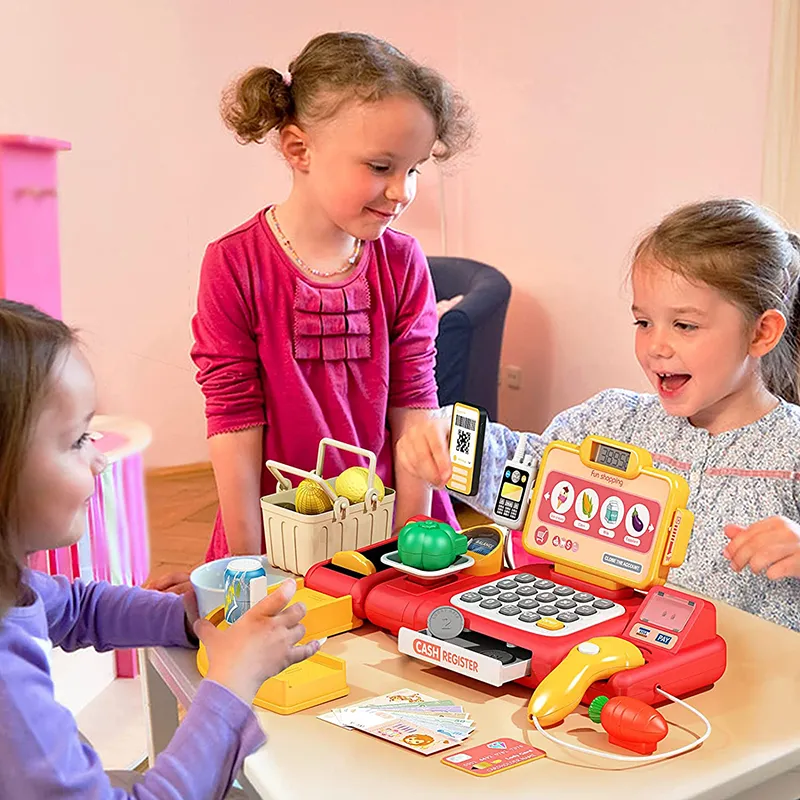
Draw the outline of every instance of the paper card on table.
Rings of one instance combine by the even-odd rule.
[[[464,750],[441,759],[442,763],[446,765],[479,777],[487,777],[546,756],[545,752],[528,744],[510,738],[502,738]]]
[[[473,733],[472,728],[467,726],[461,726],[437,720],[433,720],[409,715],[397,715],[398,719],[414,724],[430,728],[444,735],[463,740]]]
[[[450,700],[440,700],[407,688],[401,688],[390,693],[366,699],[358,703],[339,707],[319,716],[320,719],[340,727],[349,728],[348,716],[353,709],[368,705],[374,705],[394,707],[406,704],[428,702],[450,706]]]
[[[429,755],[457,745],[459,741],[452,737],[444,735],[426,727],[413,725],[399,719],[389,719],[366,727],[358,727],[362,731],[425,755]]]

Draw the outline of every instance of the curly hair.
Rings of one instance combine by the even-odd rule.
[[[241,143],[263,142],[269,132],[292,123],[307,124],[331,118],[345,101],[355,99],[368,103],[399,94],[407,94],[417,99],[429,112],[435,124],[436,140],[433,156],[438,161],[444,161],[469,147],[474,133],[473,119],[467,103],[439,73],[414,61],[387,42],[367,34],[346,32],[333,32],[314,37],[289,65],[289,77],[272,68],[263,66],[253,67],[224,91],[221,108],[223,119]]]

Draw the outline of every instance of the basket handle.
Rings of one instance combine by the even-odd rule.
[[[333,504],[333,514],[334,521],[340,521],[344,519],[348,508],[350,504],[348,499],[344,497],[336,497],[329,484],[317,474],[310,472],[270,459],[264,463],[277,481],[279,487],[283,492],[292,489],[292,484],[284,476],[281,471],[311,480],[321,487],[331,500]]]
[[[321,476],[324,463],[325,448],[329,446],[333,448],[347,451],[355,454],[364,456],[368,459],[369,467],[368,487],[372,488],[374,484],[374,479],[376,468],[376,456],[372,451],[325,437],[320,440],[318,451],[318,455],[316,467],[316,472]]]
[[[376,456],[372,451],[325,437],[320,440],[316,468],[316,473],[322,476],[324,463],[325,450],[327,446],[364,456],[368,461],[368,471],[367,490],[364,500],[364,510],[376,511],[379,503],[377,491],[374,487],[376,468]]]
[[[281,490],[287,491],[293,488],[291,482],[285,478],[281,471],[306,479],[310,479],[316,483],[322,488],[333,502],[337,499],[329,484],[317,474],[310,472],[270,459],[265,462],[266,466],[276,479]]]

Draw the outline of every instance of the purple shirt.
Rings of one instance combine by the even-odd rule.
[[[192,705],[172,741],[130,795],[123,789],[112,789],[95,750],[80,741],[72,713],[56,702],[47,654],[50,642],[68,652],[92,645],[98,650],[162,645],[188,647],[182,602],[179,596],[98,582],[86,584],[27,570],[22,577],[34,595],[32,604],[10,609],[0,624],[0,798],[76,798],[99,800],[133,797],[142,800],[222,798],[246,757],[266,741],[250,707],[224,687],[210,680],[202,681]]]
[[[436,408],[438,404],[434,372],[437,319],[434,292],[426,257],[414,237],[389,229],[377,240],[365,242],[359,265],[339,284],[320,283],[300,271],[284,253],[261,212],[208,247],[201,270],[192,354],[206,402],[208,436],[259,426],[264,426],[263,462],[270,458],[309,471],[315,468],[319,441],[325,436],[359,446],[377,454],[377,472],[386,485],[393,486],[393,451],[387,416],[388,408]],[[334,476],[361,459],[334,449],[326,450],[325,477]],[[230,554],[219,514],[207,557],[208,561]],[[456,523],[447,496],[435,503],[434,516]],[[275,491],[275,478],[262,467],[262,496]]]

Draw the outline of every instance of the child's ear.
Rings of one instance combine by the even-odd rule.
[[[291,168],[301,171],[307,171],[309,159],[308,134],[295,124],[290,124],[281,129],[279,136],[281,151]]]
[[[749,352],[753,357],[762,357],[768,353],[777,345],[784,333],[787,323],[785,316],[779,311],[775,309],[769,309],[763,313],[756,323],[751,341]]]

